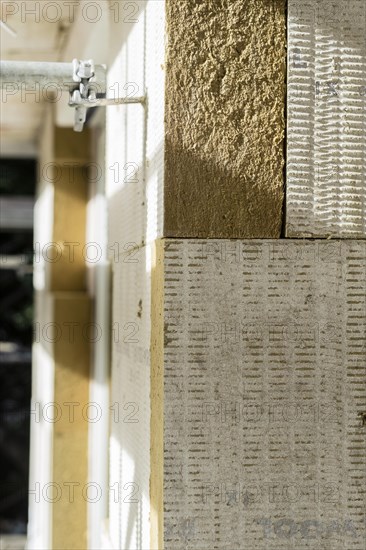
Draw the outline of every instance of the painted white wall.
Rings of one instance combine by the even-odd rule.
[[[32,352],[32,392],[30,432],[30,465],[29,488],[29,511],[27,541],[27,549],[32,550],[49,550],[52,546],[52,506],[51,501],[53,497],[52,486],[53,424],[48,419],[48,410],[52,418],[52,411],[47,405],[54,402],[54,375],[55,367],[51,349],[42,335],[42,328],[53,320],[52,301],[47,299],[47,292],[35,292],[35,341]]]
[[[108,238],[107,233],[107,202],[105,192],[105,109],[99,109],[91,121],[91,158],[89,196],[87,208],[87,218],[86,243],[93,243],[97,254],[96,260],[87,262],[87,276],[88,290],[94,301],[94,322],[100,336],[93,346],[92,353],[90,391],[90,402],[97,403],[101,415],[99,421],[89,425],[89,468],[88,477],[89,483],[98,484],[101,498],[96,502],[88,503],[88,549],[98,549],[102,547],[102,525],[108,515],[108,472],[109,418],[109,383],[110,361],[110,265],[107,259]]]
[[[40,156],[39,169],[36,198],[34,209],[34,252],[35,250],[33,280],[34,288],[39,291],[46,289],[47,268],[49,264],[47,261],[48,252],[52,259],[52,247],[48,248],[53,239],[53,228],[54,218],[53,214],[54,194],[53,180],[54,176],[52,165],[54,161],[53,154],[53,108],[52,104],[47,104],[43,126],[39,152]]]
[[[53,212],[53,187],[40,172],[38,179],[37,194],[34,211],[34,246],[35,252],[33,277],[35,293],[34,340],[32,352],[32,394],[30,436],[30,444],[29,513],[27,549],[47,550],[51,548],[52,536],[51,522],[52,514],[52,504],[43,496],[42,492],[52,480],[52,456],[53,424],[47,421],[42,413],[44,405],[54,402],[54,363],[51,352],[46,340],[42,335],[42,328],[53,319],[50,302],[47,298],[46,287],[46,271],[47,263],[41,253],[52,240]],[[44,121],[43,139],[40,145],[41,166],[52,160],[53,144],[52,140],[53,132],[52,106],[48,104]]]

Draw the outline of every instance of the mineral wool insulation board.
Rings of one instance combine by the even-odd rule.
[[[164,70],[165,56],[164,38],[165,34],[165,2],[161,0],[152,0],[148,2],[140,2],[138,21],[130,26],[123,24],[119,30],[122,47],[108,73],[108,84],[111,90],[120,89],[120,95],[143,95],[148,89],[148,110],[140,105],[113,106],[107,109],[106,142],[106,190],[109,207],[109,224],[110,250],[124,252],[134,246],[139,246],[162,235],[163,213],[164,132],[164,92],[165,74]]]
[[[162,250],[164,269],[164,369],[160,375],[158,365],[152,364],[153,375],[162,376],[164,410],[162,459],[164,538],[164,549],[289,550],[300,548],[330,550],[365,550],[366,444],[366,428],[358,414],[366,410],[365,285],[365,241],[279,241],[165,240]],[[159,406],[156,395],[151,402],[152,411]],[[153,429],[160,429],[158,419]]]
[[[320,237],[333,236],[355,238],[364,238],[366,234],[366,62],[366,0],[288,0],[288,118],[287,163],[287,237]]]
[[[116,257],[113,268],[112,357],[110,467],[109,516],[109,536],[114,549],[136,549],[147,550],[150,546],[149,514],[150,446],[150,296],[151,279],[149,255],[150,247],[131,249],[127,254]]]

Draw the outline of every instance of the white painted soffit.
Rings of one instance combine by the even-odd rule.
[[[2,60],[27,61],[60,61],[69,31],[77,14],[79,7],[79,1],[67,2],[60,0],[49,2],[11,0],[0,0],[0,17],[4,24],[1,28],[0,41],[0,54]],[[0,120],[1,156],[28,156],[36,154],[39,130],[42,123],[44,107],[44,97],[42,91],[35,93],[18,83],[18,87],[13,95],[2,92]]]

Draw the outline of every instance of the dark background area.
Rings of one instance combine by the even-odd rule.
[[[28,481],[31,383],[31,356],[33,309],[32,263],[33,259],[33,229],[11,230],[0,228],[0,254],[2,258],[0,269],[0,346],[0,465],[3,475],[0,492],[0,534],[26,533],[28,517]],[[36,161],[32,159],[0,159],[0,196],[23,196],[34,197],[36,180]],[[11,257],[21,257],[21,262],[11,267]]]

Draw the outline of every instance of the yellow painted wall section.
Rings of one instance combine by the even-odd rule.
[[[91,311],[91,302],[86,293],[53,293],[51,298],[53,302],[53,322],[62,329],[61,336],[53,347],[55,366],[55,413],[58,418],[54,425],[53,460],[53,480],[62,497],[53,504],[53,550],[69,550],[86,548],[87,523],[87,500],[95,498],[95,488],[87,486],[88,478],[87,474],[88,466],[88,437],[89,419],[94,419],[98,410],[89,405],[89,382],[90,340],[93,335],[90,333]]]

